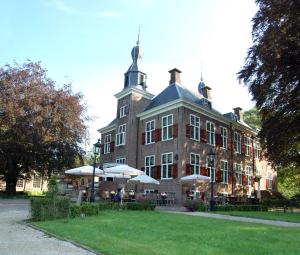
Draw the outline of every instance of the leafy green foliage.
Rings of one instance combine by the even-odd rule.
[[[264,205],[217,205],[216,207],[215,205],[215,210],[218,211],[268,211],[268,207]]]
[[[285,1],[256,0],[259,8],[253,20],[253,46],[249,49],[245,65],[238,74],[238,78],[243,81],[249,88],[261,116],[262,126],[260,134],[261,140],[266,149],[267,157],[278,165],[287,166],[291,163],[293,163],[300,167],[300,127],[299,123],[300,115],[300,21],[300,1]]]
[[[198,211],[207,211],[207,209],[208,209],[206,205],[204,205],[202,201],[198,200],[186,200],[184,203],[184,207],[189,211],[193,212]]]
[[[278,189],[285,197],[290,198],[300,194],[300,173],[299,168],[292,164],[288,165],[290,166],[283,167],[279,167],[277,168],[278,176]]]
[[[130,202],[126,203],[126,209],[129,210],[149,210],[153,211],[155,208],[155,204],[150,201],[146,201],[142,202]]]
[[[31,205],[31,219],[34,221],[39,221],[52,220],[62,218],[67,218],[69,217],[70,205],[70,201],[68,198],[64,197],[57,197],[53,198],[45,197],[33,197],[30,199]]]
[[[261,129],[261,118],[258,111],[256,107],[253,108],[249,110],[244,112],[244,121],[253,128],[259,130]]]
[[[6,189],[7,193],[15,194],[17,188],[15,188],[18,177],[22,176],[28,178],[34,173],[44,176],[49,176],[54,172],[61,172],[67,167],[71,167],[75,164],[75,160],[83,154],[82,150],[79,145],[86,136],[86,126],[85,121],[89,119],[85,114],[85,106],[82,102],[82,94],[73,94],[70,84],[66,84],[61,88],[56,88],[56,83],[47,77],[47,71],[41,67],[40,63],[34,63],[29,61],[21,65],[16,64],[13,66],[7,65],[0,68],[0,176],[3,176],[6,183]]]

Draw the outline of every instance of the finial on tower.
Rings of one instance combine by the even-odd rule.
[[[200,79],[202,83],[203,81],[203,77],[202,72],[203,70],[202,65],[202,61],[201,63],[201,78]]]
[[[140,34],[140,28],[142,27],[139,26],[138,38],[136,44],[139,45],[140,41],[139,42]]]

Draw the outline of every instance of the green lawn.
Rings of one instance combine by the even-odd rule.
[[[111,254],[117,255],[121,254],[140,255],[148,254],[167,255],[209,254],[213,255],[218,254],[224,255],[229,254],[233,255],[238,254],[256,255],[263,254],[282,254],[286,255],[299,254],[300,248],[300,228],[283,228],[260,224],[253,224],[236,222],[182,215],[159,212],[139,211],[103,211],[100,216],[87,217],[83,219],[78,218],[74,219],[43,222],[36,222],[35,225],[66,239],[72,240],[90,247],[95,250],[102,252],[106,255]]]
[[[237,216],[247,217],[264,219],[275,220],[283,221],[296,222],[300,222],[300,213],[293,213],[273,212],[253,211],[228,211],[224,212],[216,212],[219,214],[224,214],[228,215]]]

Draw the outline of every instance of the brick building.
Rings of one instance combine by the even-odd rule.
[[[215,193],[224,194],[233,194],[239,196],[251,195],[258,187],[258,180],[255,176],[260,176],[260,190],[276,189],[276,171],[263,158],[258,139],[256,138],[257,132],[244,122],[242,108],[235,107],[233,112],[222,114],[214,109],[210,88],[204,84],[202,77],[198,87],[199,93],[195,93],[182,86],[180,78],[181,71],[175,68],[169,71],[170,75],[169,85],[159,94],[155,96],[147,91],[146,81],[147,75],[139,69],[139,62],[141,58],[141,50],[138,41],[131,53],[133,61],[125,75],[123,89],[115,95],[117,102],[116,116],[112,122],[99,130],[101,134],[102,164],[114,162],[119,163],[125,163],[131,166],[142,170],[153,178],[160,180],[159,191],[174,192],[178,201],[184,197],[185,191],[180,178],[194,173],[211,176],[212,181],[216,182],[215,186]],[[207,154],[212,148],[217,156],[213,167],[208,167],[207,160]],[[203,185],[202,191],[206,190],[208,186]]]

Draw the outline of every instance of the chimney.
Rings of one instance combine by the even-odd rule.
[[[236,114],[239,121],[243,121],[243,117],[244,113],[243,114],[242,108],[238,107],[234,108],[233,109],[235,114]]]
[[[208,100],[211,101],[212,99],[211,92],[211,88],[207,86],[206,86],[202,89],[203,93],[202,91],[204,97]]]
[[[170,85],[174,83],[176,83],[181,84],[180,75],[181,71],[175,68],[169,71],[170,75],[170,79],[169,84]]]

